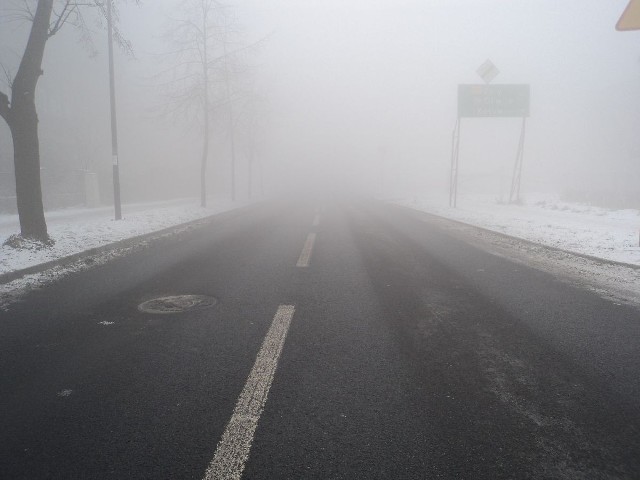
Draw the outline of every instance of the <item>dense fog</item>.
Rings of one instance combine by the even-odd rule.
[[[231,131],[236,155],[236,186],[239,199],[248,197],[249,158],[253,158],[253,194],[274,195],[287,190],[344,189],[390,198],[437,192],[447,195],[453,130],[457,118],[457,84],[484,83],[475,70],[489,58],[500,72],[491,84],[530,84],[531,110],[527,121],[522,192],[554,192],[571,199],[615,207],[640,206],[640,32],[617,32],[614,27],[628,0],[594,2],[543,0],[227,0],[237,34],[228,44],[230,50],[248,47],[225,85],[216,85],[224,100],[213,102],[207,191],[212,198],[230,196]],[[124,203],[198,195],[202,136],[201,118],[192,112],[171,108],[176,63],[175,48],[166,36],[188,12],[182,0],[145,0],[141,5],[119,4],[120,29],[132,45],[135,57],[118,50],[115,57],[122,194]],[[82,203],[85,171],[98,173],[101,202],[111,203],[111,161],[108,76],[105,29],[86,11],[94,49],[80,32],[69,24],[48,41],[36,98],[39,114],[45,209]],[[521,128],[519,118],[464,118],[460,127],[460,192],[482,192],[503,199],[509,187]],[[0,62],[9,75],[17,69],[31,24],[14,15],[23,1],[1,0],[0,5]],[[11,139],[6,123],[0,124],[0,193],[2,210],[10,209],[14,192]],[[0,91],[9,92],[4,76],[0,80]]]

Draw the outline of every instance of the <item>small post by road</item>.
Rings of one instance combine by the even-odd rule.
[[[449,207],[457,208],[457,197],[458,175],[459,152],[460,140],[460,130],[461,118],[458,116],[452,135],[452,151],[450,173]]]
[[[522,124],[520,137],[512,179],[512,184],[509,199],[509,203],[520,203],[520,192],[522,168],[524,153],[524,146],[526,127],[526,117],[522,116]]]
[[[106,0],[106,10],[108,34],[108,50],[109,72],[110,98],[111,129],[112,149],[113,180],[114,194],[115,220],[121,220],[122,216],[121,209],[119,171],[118,146],[117,133],[117,123],[115,93],[114,66],[113,51],[113,37],[112,12],[112,0]]]

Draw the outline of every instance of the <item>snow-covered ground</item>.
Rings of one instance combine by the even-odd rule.
[[[458,196],[457,208],[448,207],[448,197],[442,194],[393,200],[396,203],[516,237],[577,253],[634,265],[640,265],[639,233],[640,229],[640,211],[635,209],[619,210],[611,210],[585,205],[563,202],[549,195],[531,195],[525,198],[522,205],[500,204],[495,197],[478,195]]]
[[[211,201],[212,206],[205,208],[199,207],[197,199],[182,199],[173,201],[122,205],[123,220],[115,221],[113,207],[87,209],[83,208],[73,208],[47,213],[46,217],[49,233],[55,242],[53,247],[36,250],[12,248],[3,244],[8,237],[19,232],[18,215],[0,215],[0,274],[29,267],[116,242],[125,239],[153,232],[225,211],[238,206],[225,201]]]

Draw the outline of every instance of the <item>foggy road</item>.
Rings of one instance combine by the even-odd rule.
[[[640,309],[636,306],[619,303],[476,245],[452,222],[437,221],[427,214],[364,200],[322,202],[302,201],[262,204],[214,219],[208,226],[176,239],[165,239],[144,249],[39,289],[0,315],[0,479],[192,479],[215,478],[276,479],[361,479],[640,478]],[[139,305],[156,297],[202,294],[214,304],[179,313],[156,314],[140,311]]]

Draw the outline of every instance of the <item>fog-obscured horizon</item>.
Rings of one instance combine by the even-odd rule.
[[[527,124],[522,181],[522,196],[535,192],[555,193],[566,198],[618,207],[640,207],[640,32],[617,32],[614,27],[628,0],[596,2],[541,0],[268,0],[229,1],[246,45],[258,44],[246,57],[248,97],[232,104],[237,158],[237,197],[247,197],[248,156],[254,156],[254,194],[261,168],[266,194],[273,195],[293,189],[338,189],[386,197],[406,197],[425,194],[447,195],[453,130],[456,121],[458,84],[484,83],[475,70],[488,59],[501,71],[491,84],[530,84],[531,108]],[[135,59],[116,52],[116,79],[123,202],[198,196],[201,130],[197,119],[167,114],[167,93],[162,75],[169,67],[166,53],[172,49],[163,37],[172,20],[182,16],[179,0],[147,0],[140,6],[120,5],[121,31],[133,44]],[[37,99],[46,208],[71,204],[84,171],[97,172],[104,204],[111,202],[111,158],[106,32],[95,25],[92,36],[98,54],[92,58],[76,30],[67,27],[48,41]],[[519,118],[464,118],[461,125],[460,164],[460,193],[488,193],[499,199],[509,187],[521,128]],[[226,104],[214,109],[208,175],[211,199],[229,196],[230,168],[229,116]],[[0,8],[0,64],[15,74],[30,24],[7,19],[4,1]],[[0,123],[0,197],[14,196],[12,154],[8,126]]]

